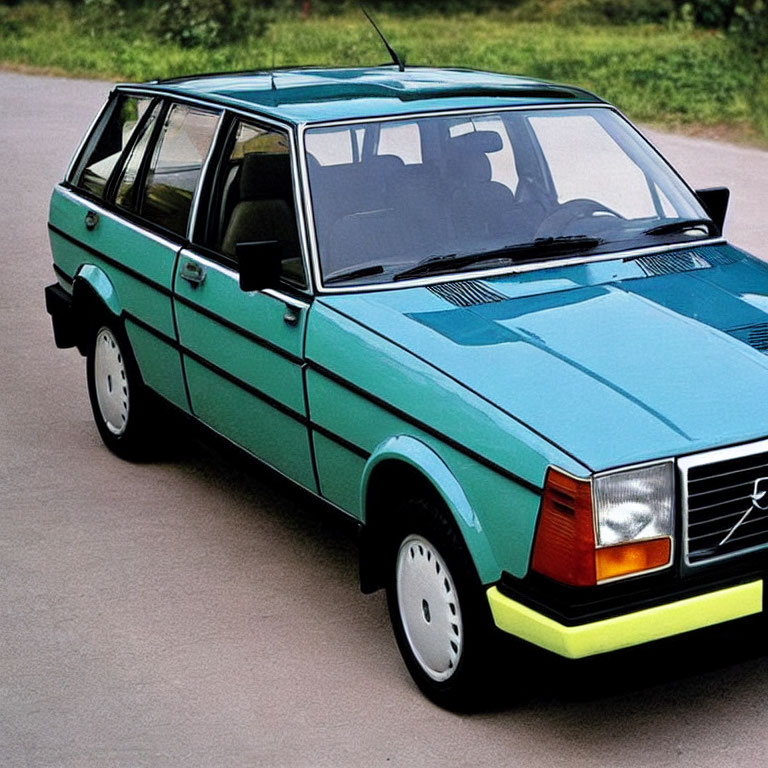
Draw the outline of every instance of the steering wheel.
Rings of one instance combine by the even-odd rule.
[[[592,226],[588,228],[594,231],[600,231],[605,223],[602,219],[609,218],[611,225],[618,220],[627,220],[623,216],[614,210],[592,199],[581,198],[567,201],[561,205],[553,212],[544,218],[537,228],[536,237],[544,237],[577,234],[593,234],[581,231],[571,232],[568,227],[575,222],[587,219],[599,225],[596,227]]]

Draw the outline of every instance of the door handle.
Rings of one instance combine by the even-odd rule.
[[[180,277],[194,287],[196,287],[204,281],[206,276],[206,271],[204,267],[193,261],[185,261],[182,265],[180,272]]]
[[[85,216],[85,224],[86,228],[90,231],[94,229],[97,225],[99,221],[99,217],[97,213],[93,211],[89,210]]]

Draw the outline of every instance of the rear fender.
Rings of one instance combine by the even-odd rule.
[[[114,286],[105,272],[97,266],[86,264],[78,270],[73,287],[73,294],[77,302],[80,290],[88,288],[93,296],[101,301],[108,310],[118,318],[121,314],[122,308]]]
[[[103,313],[105,309],[117,318],[121,316],[122,308],[114,286],[105,272],[96,266],[86,264],[79,269],[73,284],[73,307],[77,345],[81,354],[86,354],[88,341],[88,332],[98,314]]]

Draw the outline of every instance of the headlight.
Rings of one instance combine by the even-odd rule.
[[[597,541],[597,547],[603,547],[649,539],[672,536],[673,532],[674,486],[673,463],[668,461],[631,470],[606,474],[595,478],[593,486]]]
[[[550,466],[546,476],[531,565],[532,569],[559,582],[575,586],[590,586],[661,569],[671,565],[673,553],[674,509],[674,470],[672,460],[606,473],[588,478],[581,478]]]

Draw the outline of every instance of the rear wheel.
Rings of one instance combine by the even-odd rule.
[[[477,707],[495,635],[489,609],[473,564],[458,532],[439,507],[423,500],[414,500],[405,505],[403,520],[393,546],[393,561],[387,588],[388,604],[396,640],[407,667],[420,689],[434,702],[449,709],[464,710]]]
[[[146,389],[141,379],[128,342],[116,319],[109,318],[93,325],[88,345],[86,366],[88,390],[95,421],[103,442],[114,453],[122,458],[136,460],[149,458],[151,441],[149,436],[150,404]]]

